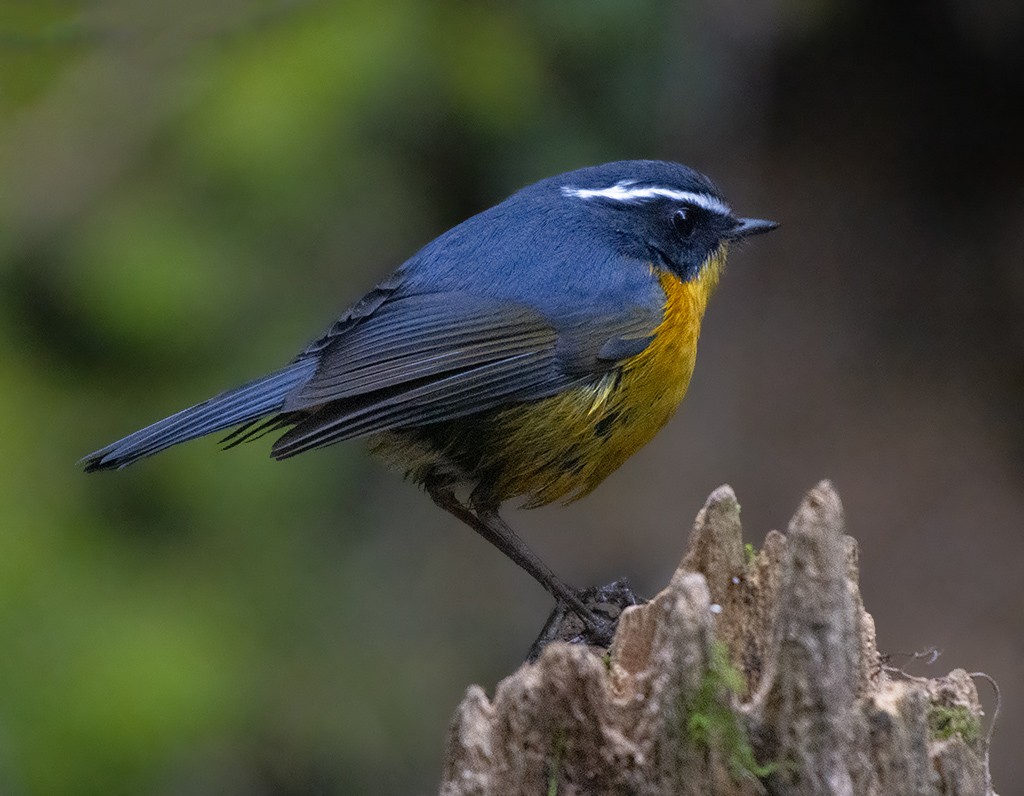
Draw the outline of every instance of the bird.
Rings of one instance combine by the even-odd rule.
[[[277,460],[351,439],[366,438],[370,450],[422,487],[434,502],[499,548],[582,621],[588,642],[608,646],[613,630],[607,618],[597,614],[527,546],[498,512],[503,503],[519,497],[527,508],[581,499],[655,436],[683,401],[695,366],[698,339],[707,303],[718,284],[731,244],[778,227],[774,221],[737,216],[710,179],[687,165],[657,160],[624,160],[570,171],[535,182],[447,231],[424,246],[355,303],[284,367],[156,422],[83,458],[86,472],[119,469],[178,444],[214,433],[232,430],[222,441],[227,448],[271,432],[282,432],[270,449]]]

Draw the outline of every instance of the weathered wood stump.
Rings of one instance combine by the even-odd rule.
[[[992,794],[979,700],[973,679],[961,669],[936,679],[913,678],[884,665],[876,648],[873,618],[864,610],[859,593],[856,542],[843,534],[842,506],[831,484],[822,481],[806,497],[784,534],[772,530],[759,554],[743,545],[737,498],[727,485],[713,492],[696,520],[686,555],[667,587],[648,603],[624,610],[610,651],[556,642],[499,684],[491,701],[479,686],[471,686],[455,714],[448,737],[441,796],[629,794],[659,795],[837,794],[855,796],[986,796]]]

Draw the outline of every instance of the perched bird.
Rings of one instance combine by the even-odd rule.
[[[583,620],[591,640],[607,644],[611,629],[527,547],[497,513],[501,503],[524,495],[529,508],[584,497],[657,433],[683,399],[694,368],[701,321],[733,241],[776,228],[772,221],[737,217],[709,179],[688,167],[668,162],[640,160],[615,162],[564,173],[531,185],[437,237],[351,307],[324,334],[281,369],[159,421],[85,457],[86,471],[121,468],[187,440],[238,426],[225,440],[232,445],[269,431],[287,429],[271,447],[276,460],[352,438],[367,437],[372,451],[407,473],[440,506],[472,527],[525,569]]]

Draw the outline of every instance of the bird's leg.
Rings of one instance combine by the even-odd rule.
[[[566,605],[580,618],[587,630],[586,641],[606,647],[610,644],[614,631],[614,623],[597,615],[586,606],[578,593],[561,581],[555,574],[521,539],[501,518],[495,509],[478,509],[474,511],[459,501],[450,487],[426,484],[426,491],[437,505],[470,526],[536,579],[541,585],[561,603]]]
[[[507,523],[503,520],[495,509],[478,509],[476,515],[494,534],[501,542],[490,540],[495,544],[513,560],[530,574],[554,596],[559,603],[565,605],[580,618],[587,630],[586,638],[588,642],[607,647],[611,642],[614,631],[614,624],[594,612],[585,603],[580,593],[569,587],[530,549]]]

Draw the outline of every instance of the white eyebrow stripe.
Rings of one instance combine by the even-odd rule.
[[[564,185],[561,190],[564,195],[584,199],[599,198],[624,202],[637,202],[658,197],[663,197],[695,205],[720,215],[731,215],[731,208],[720,199],[707,193],[691,192],[656,186],[632,187],[633,181],[624,181],[603,189],[583,189]]]

